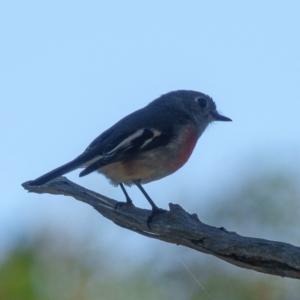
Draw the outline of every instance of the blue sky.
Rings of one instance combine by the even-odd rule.
[[[176,89],[193,89],[209,94],[215,101],[221,113],[233,119],[232,123],[217,123],[211,126],[201,138],[189,162],[175,174],[145,187],[157,204],[166,209],[168,202],[178,202],[190,212],[199,212],[209,208],[206,198],[230,190],[243,176],[265,168],[289,168],[299,173],[300,149],[300,127],[299,122],[300,100],[300,1],[258,1],[153,1],[147,3],[140,1],[0,1],[0,92],[2,156],[1,165],[2,195],[0,205],[0,239],[5,246],[23,233],[29,238],[33,231],[47,225],[89,229],[90,222],[107,226],[111,232],[110,240],[105,240],[108,244],[125,231],[106,221],[98,220],[102,217],[85,205],[64,197],[28,194],[19,186],[22,182],[32,179],[74,158],[99,134],[127,114],[145,105],[162,94]],[[121,191],[109,185],[104,177],[95,174],[79,180],[78,171],[67,176],[80,184],[116,199],[123,199]],[[136,188],[128,190],[138,206],[149,207]],[[182,191],[188,196],[183,204],[179,199]],[[129,241],[135,240],[136,236],[130,235]]]

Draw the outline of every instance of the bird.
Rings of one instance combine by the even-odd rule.
[[[120,186],[127,202],[119,202],[118,205],[134,205],[124,186],[136,185],[148,201],[152,209],[151,214],[147,220],[148,227],[154,216],[165,211],[157,206],[147,193],[142,185],[165,177],[177,171],[188,161],[199,139],[209,124],[215,121],[232,121],[231,119],[220,114],[217,110],[216,105],[211,97],[201,92],[190,90],[177,90],[162,95],[144,107],[126,116],[102,133],[90,143],[84,152],[69,162],[29,182],[30,186],[40,186],[56,178],[79,168],[84,168],[78,176],[82,177],[96,171],[106,176],[113,185]]]

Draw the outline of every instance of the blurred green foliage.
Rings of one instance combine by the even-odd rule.
[[[154,261],[143,263],[137,267],[131,265],[130,261],[122,260],[122,268],[125,272],[119,273],[115,265],[115,259],[114,254],[97,247],[92,251],[87,243],[75,241],[67,238],[66,232],[52,232],[48,229],[44,229],[32,239],[24,237],[4,258],[0,263],[0,300],[77,300],[110,299],[209,299],[217,300],[234,299],[295,300],[300,298],[300,285],[297,280],[286,279],[237,268],[210,256],[198,253],[190,249],[180,248],[182,254],[177,264],[168,262],[167,258],[173,254],[156,248],[152,255],[161,258],[158,264],[165,264],[164,268],[159,269]],[[212,208],[210,218],[211,223],[222,226],[242,234],[252,232],[265,238],[272,235],[276,237],[280,231],[286,240],[292,243],[299,242],[299,217],[300,205],[299,188],[293,176],[284,176],[280,174],[266,174],[248,179],[245,183],[218,200],[210,201]],[[158,245],[167,245],[169,250],[174,246],[161,243]]]
[[[42,241],[40,238],[34,241],[30,247],[23,247],[20,245],[13,250],[5,260],[1,263],[0,276],[0,300],[48,300],[52,299],[61,300],[108,299],[142,299],[146,295],[146,299],[164,299],[157,287],[156,279],[150,274],[150,279],[142,268],[136,272],[129,272],[127,277],[119,277],[112,274],[107,270],[101,270],[102,276],[93,271],[93,268],[89,268],[87,264],[86,257],[84,260],[79,253],[75,255],[67,250],[60,247],[60,250],[51,254],[47,253],[47,249],[48,243],[52,243],[56,241],[53,236],[45,235]],[[106,253],[105,259],[109,259],[109,254]]]

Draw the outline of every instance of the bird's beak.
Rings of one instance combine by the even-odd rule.
[[[232,121],[231,119],[222,115],[221,115],[216,111],[211,111],[210,113],[213,117],[215,121]]]

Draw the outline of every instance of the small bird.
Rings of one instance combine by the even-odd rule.
[[[165,177],[175,172],[187,162],[199,138],[205,130],[209,123],[216,121],[230,121],[232,120],[219,114],[211,97],[200,92],[185,90],[180,90],[167,93],[156,99],[143,108],[136,111],[126,116],[94,139],[84,152],[73,160],[29,182],[30,186],[40,186],[60,176],[79,168],[84,168],[78,176],[82,177],[96,171],[106,176],[114,186],[120,186],[126,198],[126,202],[120,204],[134,205],[124,186],[136,185],[147,199],[152,208],[152,212],[147,221],[148,225],[156,213],[164,212],[165,210],[158,208],[142,186],[142,185]]]

